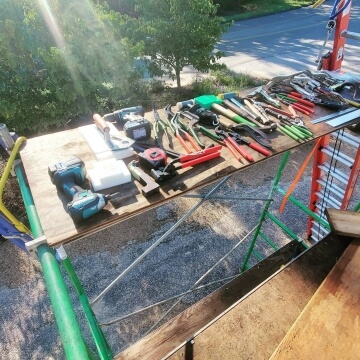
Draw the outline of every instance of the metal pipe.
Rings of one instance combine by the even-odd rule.
[[[92,357],[83,339],[70,298],[57,261],[55,255],[54,250],[50,248],[47,244],[42,244],[37,249],[37,254],[42,267],[46,285],[59,331],[67,360],[90,360]],[[25,205],[27,209],[33,235],[36,238],[44,235],[33,200],[30,190],[26,185],[22,170],[20,166],[16,166],[15,170],[18,178],[21,191],[24,196]]]
[[[14,169],[19,185],[22,197],[25,207],[26,211],[33,234],[40,234],[38,237],[43,235],[43,232],[40,221],[30,190],[28,186],[21,167],[20,165],[15,165]]]
[[[350,32],[346,30],[345,30],[341,32],[341,37],[344,37],[350,39],[360,40],[360,33],[352,32]]]
[[[67,359],[72,360],[90,360],[91,358],[88,353],[87,347],[83,339],[66,287],[62,277],[60,269],[53,250],[47,244],[42,244],[37,249],[37,254],[41,264],[46,284],[59,332]]]
[[[272,200],[273,200],[273,195],[280,180],[284,169],[290,155],[290,151],[286,151],[283,155],[279,166],[270,192],[268,196],[269,201],[266,203],[262,213],[260,217],[258,225],[252,240],[251,241],[250,245],[243,264],[241,268],[241,273],[247,269],[249,260],[257,239],[261,230],[262,225],[264,221]]]
[[[98,351],[99,357],[102,360],[109,360],[113,358],[110,348],[102,331],[92,310],[90,304],[82,286],[80,281],[77,276],[75,271],[69,258],[67,256],[63,259],[61,259],[65,269],[69,277],[72,282],[77,293],[79,297],[80,302],[82,306],[87,320],[90,328],[91,333]]]

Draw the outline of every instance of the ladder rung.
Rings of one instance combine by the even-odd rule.
[[[325,215],[325,209],[329,207],[327,206],[323,202],[321,203],[317,202],[315,206],[317,211],[314,212],[323,220],[327,222],[327,217]]]
[[[329,231],[324,230],[320,229],[316,226],[316,224],[310,228],[311,232],[312,235],[316,235],[318,237],[322,236],[323,237],[329,234]]]
[[[321,149],[321,151],[329,156],[330,156],[340,162],[346,166],[350,168],[353,164],[354,160],[350,157],[332,147],[328,145],[328,146],[325,147]]]
[[[311,234],[310,238],[315,242],[319,242],[323,237],[319,239],[320,238],[316,238]]]
[[[312,236],[310,236],[312,240],[315,240],[313,241],[318,242],[322,240],[326,235],[319,235],[316,237],[315,238],[313,234],[310,235]]]
[[[326,234],[330,233],[329,232],[329,230],[324,227],[319,223],[315,220],[311,220],[312,226],[316,226],[317,231],[321,231]]]
[[[349,179],[349,176],[348,176],[344,173],[338,170],[333,168],[331,169],[329,164],[328,163],[324,163],[324,164],[317,166],[326,173],[327,173],[331,176],[337,179],[341,182],[345,184],[347,184]]]
[[[340,187],[334,183],[332,182],[328,182],[325,180],[321,178],[316,180],[326,191],[330,191],[337,195],[338,197],[343,198],[345,194],[345,190]]]
[[[343,37],[356,40],[360,40],[360,33],[354,32],[350,32],[346,30],[343,30],[341,33],[341,37]]]
[[[332,133],[332,135],[344,142],[356,148],[359,147],[360,143],[360,139],[344,131],[342,134],[335,132],[336,133]]]
[[[323,189],[318,192],[314,193],[320,198],[326,200],[328,200],[329,204],[333,203],[331,204],[338,206],[339,209],[341,206],[341,202],[335,198],[331,196],[330,196],[329,192],[325,192],[324,189]]]
[[[339,205],[336,203],[340,203],[333,198],[329,196],[326,196],[323,192],[319,191],[321,192],[315,192],[315,194],[319,197],[320,201],[324,202],[334,208],[339,209],[341,205],[341,204]]]
[[[317,242],[321,240],[326,236],[325,234],[321,234],[311,233],[311,238],[315,241]]]

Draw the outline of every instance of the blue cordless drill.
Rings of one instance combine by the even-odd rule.
[[[48,165],[48,172],[53,184],[63,191],[71,200],[67,205],[67,209],[74,222],[79,222],[92,216],[100,211],[107,203],[111,195],[106,195],[92,192],[91,190],[84,189],[80,186],[84,184],[86,177],[86,171],[84,162],[76,156],[63,161]]]

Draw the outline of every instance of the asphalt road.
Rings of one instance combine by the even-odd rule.
[[[334,1],[327,1],[317,9],[307,7],[267,16],[236,22],[222,38],[215,49],[223,51],[226,55],[218,62],[226,64],[229,69],[239,73],[243,73],[262,78],[270,78],[277,75],[283,75],[306,69],[316,70],[317,66],[316,61],[327,34],[326,27]],[[360,62],[360,40],[347,39],[342,70],[349,72],[359,72]],[[360,33],[360,0],[353,0],[350,22],[348,31]],[[183,70],[182,83],[187,83],[195,78],[196,72],[193,68],[189,67]],[[332,49],[334,31],[333,31],[325,48],[324,53]]]

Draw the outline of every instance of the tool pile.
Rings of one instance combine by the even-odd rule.
[[[99,190],[130,182],[132,176],[143,185],[141,192],[143,196],[147,197],[159,192],[164,183],[178,175],[178,170],[193,167],[201,163],[219,158],[223,147],[229,151],[238,162],[250,163],[263,156],[270,156],[272,147],[271,138],[273,134],[279,135],[277,131],[297,142],[305,141],[312,138],[313,134],[305,123],[315,124],[310,118],[315,114],[315,105],[346,113],[349,109],[343,110],[350,105],[359,106],[356,102],[344,98],[335,91],[347,86],[357,88],[354,84],[337,79],[325,72],[312,72],[308,70],[287,76],[276,76],[268,84],[259,87],[245,97],[241,97],[238,93],[224,93],[216,95],[204,95],[175,104],[177,108],[175,112],[169,104],[164,109],[165,117],[161,117],[153,102],[153,122],[144,118],[145,113],[142,106],[136,106],[114,111],[103,116],[94,113],[93,120],[96,128],[106,145],[107,154],[113,155],[111,177],[105,166],[95,166],[103,172],[97,178],[94,169],[90,170],[92,189]],[[84,216],[76,217],[77,221],[94,214],[103,207],[110,198],[96,195],[97,199],[104,199],[104,203]],[[54,181],[53,172],[49,172],[54,183],[70,196],[74,195],[65,185]],[[73,171],[56,168],[56,175],[64,171],[64,179]],[[136,159],[132,159],[125,165],[124,159],[134,157],[134,150]],[[103,161],[99,154],[95,154],[99,163]],[[114,124],[125,134],[113,129]],[[87,194],[78,189],[78,194]],[[314,120],[320,122],[322,118]],[[75,204],[81,203],[76,200]]]

